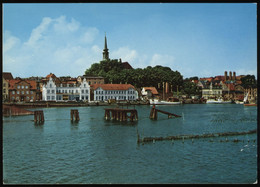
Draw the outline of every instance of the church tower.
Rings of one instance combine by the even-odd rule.
[[[103,52],[103,60],[108,61],[109,59],[109,54],[107,46],[107,42],[106,35],[105,36],[105,42]]]

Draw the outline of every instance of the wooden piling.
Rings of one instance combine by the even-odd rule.
[[[150,119],[157,120],[158,116],[158,112],[168,115],[168,119],[172,117],[172,116],[176,117],[180,117],[182,116],[178,115],[164,111],[160,110],[155,108],[155,106],[154,104],[150,112]]]
[[[71,121],[74,121],[74,117],[76,122],[77,121],[81,120],[79,118],[79,114],[78,110],[75,110],[71,109],[71,114],[70,112],[71,116]]]
[[[138,120],[138,116],[137,111],[136,109],[130,109],[114,108],[108,108],[110,109],[105,109],[105,119],[108,120],[110,119],[110,112],[111,114],[111,118],[112,120],[123,121],[128,121],[126,120],[130,119],[130,121]],[[128,113],[130,113],[130,116],[128,116]]]
[[[44,114],[42,110],[38,111],[34,111],[34,122],[36,123],[40,122],[38,123],[44,122]]]

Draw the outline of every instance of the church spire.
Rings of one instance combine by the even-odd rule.
[[[105,42],[103,52],[103,60],[109,60],[109,54],[107,46],[107,42],[106,35],[105,33]]]

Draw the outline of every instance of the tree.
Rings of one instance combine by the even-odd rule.
[[[241,83],[241,85],[245,88],[256,88],[257,86],[256,80],[254,75],[246,75],[246,76],[241,78],[242,85]]]

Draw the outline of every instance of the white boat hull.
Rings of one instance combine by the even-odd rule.
[[[207,100],[207,102],[205,103],[210,104],[231,104],[232,102],[233,101],[229,101],[215,100]]]
[[[162,101],[154,100],[150,100],[150,105],[177,105],[182,103],[180,102],[174,102]]]

